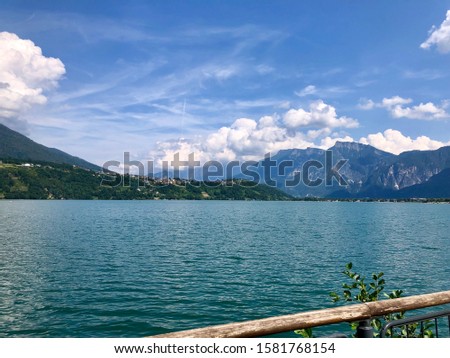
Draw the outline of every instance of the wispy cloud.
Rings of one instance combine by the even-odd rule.
[[[29,12],[21,12],[17,11],[13,12],[3,11],[2,15],[10,25],[17,25],[32,32],[37,33],[55,31],[59,33],[64,33],[75,34],[87,44],[94,44],[103,41],[125,42],[148,41],[161,43],[173,41],[173,38],[169,35],[156,34],[148,25],[133,23],[124,19],[118,20],[99,15],[92,15],[69,12],[41,11],[34,11],[30,16]]]
[[[213,26],[203,27],[195,26],[197,27],[184,28],[180,34],[183,39],[191,39],[202,42],[207,41],[215,41],[218,39],[228,39],[234,43],[238,44],[238,48],[251,47],[260,43],[279,42],[290,36],[285,32],[279,30],[266,28],[262,31],[263,27],[256,25],[246,24],[248,25],[215,27]]]
[[[234,105],[238,108],[242,109],[249,108],[282,108],[286,106],[286,105],[285,101],[282,101],[278,99],[270,98],[260,98],[262,99],[250,100],[238,100],[234,101]]]
[[[300,97],[304,97],[306,96],[313,95],[317,94],[318,90],[315,85],[309,85],[300,90],[301,91],[296,91],[295,94]]]
[[[410,70],[405,70],[403,73],[403,77],[407,79],[434,80],[446,77],[448,76],[447,74],[441,71],[433,69],[425,69],[423,70],[416,71]]]
[[[349,88],[341,86],[336,86],[318,87],[314,85],[308,85],[301,90],[295,92],[295,96],[296,95],[300,97],[314,96],[322,98],[337,97],[348,93],[353,91]]]
[[[226,18],[213,7],[185,6],[186,13],[170,13],[165,10],[175,8],[164,3],[157,5],[142,2],[139,8],[133,4],[110,4],[111,8],[100,12],[100,5],[91,11],[74,6],[34,6],[32,12],[24,5],[1,5],[0,23],[11,32],[20,33],[22,38],[31,38],[47,57],[60,57],[67,73],[56,80],[60,88],[29,85],[36,95],[28,97],[31,102],[44,97],[45,106],[33,105],[33,110],[20,112],[22,124],[28,122],[35,140],[69,151],[100,164],[102,158],[113,159],[127,149],[145,157],[158,141],[164,150],[197,148],[205,153],[214,153],[225,158],[260,155],[260,151],[293,147],[330,146],[337,140],[350,140],[355,136],[369,138],[363,133],[372,115],[361,116],[354,105],[360,96],[367,98],[359,103],[360,110],[383,109],[393,117],[429,120],[445,119],[431,127],[428,135],[445,128],[448,111],[447,102],[425,101],[416,103],[409,98],[395,97],[381,99],[378,93],[387,93],[385,89],[417,98],[413,88],[421,88],[421,94],[433,90],[430,98],[445,98],[447,72],[442,57],[435,58],[437,63],[407,62],[409,67],[398,68],[408,51],[406,42],[392,52],[389,43],[382,43],[384,47],[365,49],[365,23],[361,23],[361,41],[355,41],[360,34],[331,24],[336,31],[315,31],[321,27],[311,27],[316,19],[303,18],[305,12],[286,13],[286,18],[279,18],[274,14],[259,12],[250,18]],[[433,31],[423,47],[434,47],[445,53],[447,19]],[[387,116],[380,116],[377,123],[369,124],[379,130],[391,127],[386,121]],[[0,79],[0,93],[11,89],[10,81]],[[348,53],[335,38],[346,39],[349,34]],[[386,45],[392,57],[382,56]],[[362,18],[354,16],[355,24]],[[236,10],[229,6],[229,14]]]
[[[134,138],[132,142],[134,149],[144,154],[163,135],[167,140],[207,132],[233,117],[237,111],[260,109],[269,110],[287,105],[285,100],[274,98],[250,98],[243,101],[234,87],[244,78],[249,79],[272,74],[276,69],[248,55],[248,51],[262,44],[266,46],[284,40],[285,34],[257,26],[185,28],[176,30],[166,37],[147,35],[152,32],[138,24],[118,24],[101,18],[94,22],[87,16],[72,18],[70,13],[60,17],[47,14],[43,19],[52,19],[42,26],[59,27],[62,20],[70,18],[70,31],[79,35],[91,46],[95,46],[94,42],[112,41],[130,43],[144,42],[164,44],[163,51],[149,52],[139,60],[123,57],[113,63],[106,64],[102,75],[96,74],[79,81],[73,78],[70,88],[53,95],[47,109],[47,115],[41,113],[28,116],[29,122],[40,128],[45,127],[60,131],[59,136],[65,137],[68,142],[82,137],[82,133],[104,133],[99,142],[88,149],[78,147],[77,154],[95,160],[109,151],[109,159],[124,149],[127,138]],[[109,139],[112,134],[123,137],[125,143],[113,154],[118,145]],[[223,88],[226,96],[212,95],[212,89]],[[192,57],[192,46],[201,50]],[[56,139],[52,139],[50,145],[59,145]],[[124,30],[121,36],[116,37],[116,31]],[[95,156],[86,153],[95,149]],[[69,126],[67,122],[75,122],[75,126]],[[75,76],[69,72],[68,77]]]
[[[266,74],[273,73],[275,70],[275,68],[271,66],[265,64],[261,64],[256,66],[256,70],[259,74],[264,75],[268,75]]]

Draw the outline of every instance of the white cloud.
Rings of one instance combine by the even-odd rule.
[[[406,104],[408,104],[412,102],[412,99],[406,99],[399,96],[393,96],[395,97],[387,98],[383,98],[381,105],[383,107],[387,108],[391,108],[396,106],[400,106]]]
[[[225,80],[231,77],[236,75],[239,71],[239,69],[235,66],[230,65],[225,67],[213,66],[206,68],[203,69],[203,75],[207,78],[211,77],[216,79],[220,81]]]
[[[428,39],[419,46],[423,49],[428,49],[433,46],[436,46],[439,52],[444,53],[450,53],[450,10],[448,10],[446,14],[446,19],[442,23],[438,29],[434,25],[430,30]]]
[[[47,99],[44,92],[57,86],[58,80],[64,75],[65,71],[63,63],[58,59],[44,56],[40,48],[31,41],[20,39],[17,35],[6,32],[0,32],[0,116],[4,121],[16,119],[35,105],[41,105],[46,103]]]
[[[393,117],[398,118],[404,117],[414,119],[421,119],[428,120],[448,118],[449,114],[445,111],[444,107],[440,107],[430,102],[426,103],[420,103],[419,105],[411,107],[406,107],[404,108],[399,105],[394,106],[391,110]]]
[[[375,106],[375,102],[369,99],[361,99],[358,105],[358,109],[359,108],[363,110],[369,110],[374,108]]]
[[[276,153],[281,149],[294,148],[304,148],[315,145],[306,133],[297,132],[293,133],[283,126],[277,116],[264,116],[257,121],[246,118],[236,119],[230,127],[222,127],[217,131],[210,134],[205,138],[196,138],[191,141],[181,140],[170,142],[164,142],[158,143],[158,147],[155,156],[170,161],[175,153],[180,152],[180,158],[183,154],[186,158],[188,154],[194,152],[196,157],[201,161],[216,160],[220,161],[243,160],[256,160],[261,158],[265,153],[269,152]]]
[[[430,80],[434,80],[448,76],[447,75],[447,73],[434,69],[425,69],[420,71],[414,70],[407,70],[403,72],[403,77],[409,79],[419,79]]]
[[[310,95],[315,94],[317,93],[317,89],[316,86],[312,85],[309,85],[305,87],[305,88],[298,92],[295,92],[296,95],[300,97],[304,97]]]
[[[319,148],[324,149],[328,149],[334,146],[338,141],[341,142],[354,142],[354,140],[352,137],[348,136],[341,137],[337,136],[335,137],[326,137],[322,139],[320,143]]]
[[[275,70],[273,67],[263,64],[256,66],[256,71],[261,75],[265,75],[271,73]]]
[[[313,96],[324,98],[325,97],[334,97],[350,92],[350,89],[340,86],[318,87],[314,85],[308,85],[300,91],[293,92],[296,93],[294,94],[300,97]]]
[[[204,139],[200,137],[190,141],[182,140],[158,143],[158,152],[152,156],[159,158],[156,163],[160,167],[162,160],[172,161],[176,152],[180,154],[180,160],[186,160],[190,153],[195,153],[195,160],[199,160],[203,163],[209,160],[215,160],[223,162],[228,162],[234,160],[261,160],[266,152],[275,154],[282,149],[304,149],[310,147],[325,149],[331,148],[337,142],[352,142],[356,141],[349,135],[340,135],[328,129],[316,130],[291,134],[286,129],[281,127],[277,117],[271,116],[266,116],[257,121],[244,118],[238,119],[229,127],[224,127],[209,135]],[[395,154],[413,150],[433,150],[450,145],[450,141],[446,142],[437,141],[425,136],[420,136],[414,139],[394,129],[388,129],[383,132],[368,135],[359,139],[359,143],[370,145],[381,150]]]
[[[279,108],[282,109],[289,109],[291,107],[291,103],[288,101],[284,101],[280,103],[276,106]]]
[[[235,120],[230,126],[221,128],[205,137],[198,137],[191,140],[181,140],[158,143],[156,152],[151,156],[165,160],[172,160],[174,154],[179,152],[181,157],[187,158],[190,153],[194,152],[197,159],[204,162],[210,160],[226,161],[237,160],[260,160],[267,152],[276,153],[282,149],[315,147],[326,148],[330,147],[337,141],[352,141],[353,139],[347,136],[332,131],[338,127],[347,128],[357,126],[358,121],[345,117],[337,117],[335,108],[320,101],[312,102],[308,111],[301,109],[291,109],[282,117],[276,115],[264,116],[257,120],[242,118]]]
[[[371,145],[381,150],[397,154],[405,151],[416,150],[434,150],[447,145],[450,145],[450,141],[446,143],[434,140],[433,140],[426,136],[420,136],[415,139],[408,136],[403,135],[400,131],[392,129],[386,129],[383,133],[379,132],[375,134],[371,134],[366,137],[362,137],[358,142]]]
[[[180,160],[186,160],[190,153],[195,153],[195,159],[203,163],[210,160],[225,162],[236,160],[261,160],[267,152],[274,154],[283,149],[304,149],[310,147],[327,149],[335,145],[336,141],[345,142],[351,142],[355,141],[350,135],[335,128],[336,120],[340,127],[345,128],[349,123],[336,116],[335,109],[321,101],[312,102],[309,112],[302,109],[291,109],[283,116],[274,115],[262,117],[258,120],[247,118],[239,118],[230,125],[204,136],[199,136],[190,140],[183,139],[172,141],[159,142],[155,152],[151,153],[151,157],[156,158],[157,166],[161,164],[162,160],[171,161],[176,153],[180,154]],[[370,134],[361,138],[358,142],[371,145],[379,149],[396,154],[411,150],[434,150],[446,145],[450,145],[450,141],[446,143],[432,139],[426,136],[420,136],[414,139],[394,129],[388,129],[381,133]],[[311,113],[316,112],[316,107],[321,108],[327,107],[325,119],[321,118],[315,122],[321,125],[318,129],[308,128],[312,122]],[[299,127],[290,127],[289,117],[287,122],[285,121],[289,114],[307,118]],[[409,100],[397,97],[384,100],[384,106],[394,106],[400,103],[409,103]],[[319,117],[324,114],[319,111]]]
[[[337,127],[352,128],[358,127],[358,121],[345,116],[339,117],[337,116],[336,109],[332,106],[325,103],[321,100],[311,102],[308,112],[301,108],[289,110],[284,116],[284,124],[289,128],[312,127],[329,127],[333,128]]]
[[[426,120],[437,120],[450,118],[450,114],[446,112],[446,109],[449,105],[449,101],[443,100],[439,106],[431,102],[423,103],[413,106],[405,106],[413,102],[413,100],[409,98],[403,98],[399,96],[394,96],[390,98],[383,98],[380,104],[370,100],[362,100],[358,106],[360,109],[369,110],[377,107],[380,108],[384,108],[389,111],[392,117],[397,118],[404,118]]]

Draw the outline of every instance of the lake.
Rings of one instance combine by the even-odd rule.
[[[178,201],[4,201],[0,202],[0,337],[139,337],[204,326],[266,317],[334,306],[328,295],[330,291],[339,290],[344,279],[341,272],[347,262],[352,261],[355,270],[368,276],[373,272],[385,271],[386,290],[403,289],[407,295],[430,293],[450,289],[450,204],[309,202]]]

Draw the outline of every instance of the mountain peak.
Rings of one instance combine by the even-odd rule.
[[[329,150],[335,150],[339,152],[347,154],[352,153],[365,156],[370,155],[374,155],[383,157],[390,158],[396,157],[396,155],[376,148],[370,145],[357,142],[345,142],[337,141],[333,147],[329,148]]]
[[[347,149],[356,150],[360,150],[363,148],[371,147],[368,145],[357,142],[337,141],[334,145],[333,147],[329,148],[330,149],[336,148],[337,149],[343,148]]]

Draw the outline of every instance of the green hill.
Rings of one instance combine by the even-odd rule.
[[[63,164],[75,165],[80,167],[97,171],[101,170],[101,168],[80,158],[72,156],[64,152],[54,148],[49,148],[35,142],[23,135],[10,129],[0,123],[0,159],[11,159],[31,161],[42,161]]]
[[[178,180],[149,180],[145,182],[134,177],[116,175],[109,177],[101,173],[69,165],[40,162],[28,163],[16,163],[0,163],[0,199],[102,199],[109,200],[114,199],[118,200],[129,199],[159,199],[216,200],[291,200],[288,195],[277,189],[247,181],[240,180],[217,182],[201,182]]]

